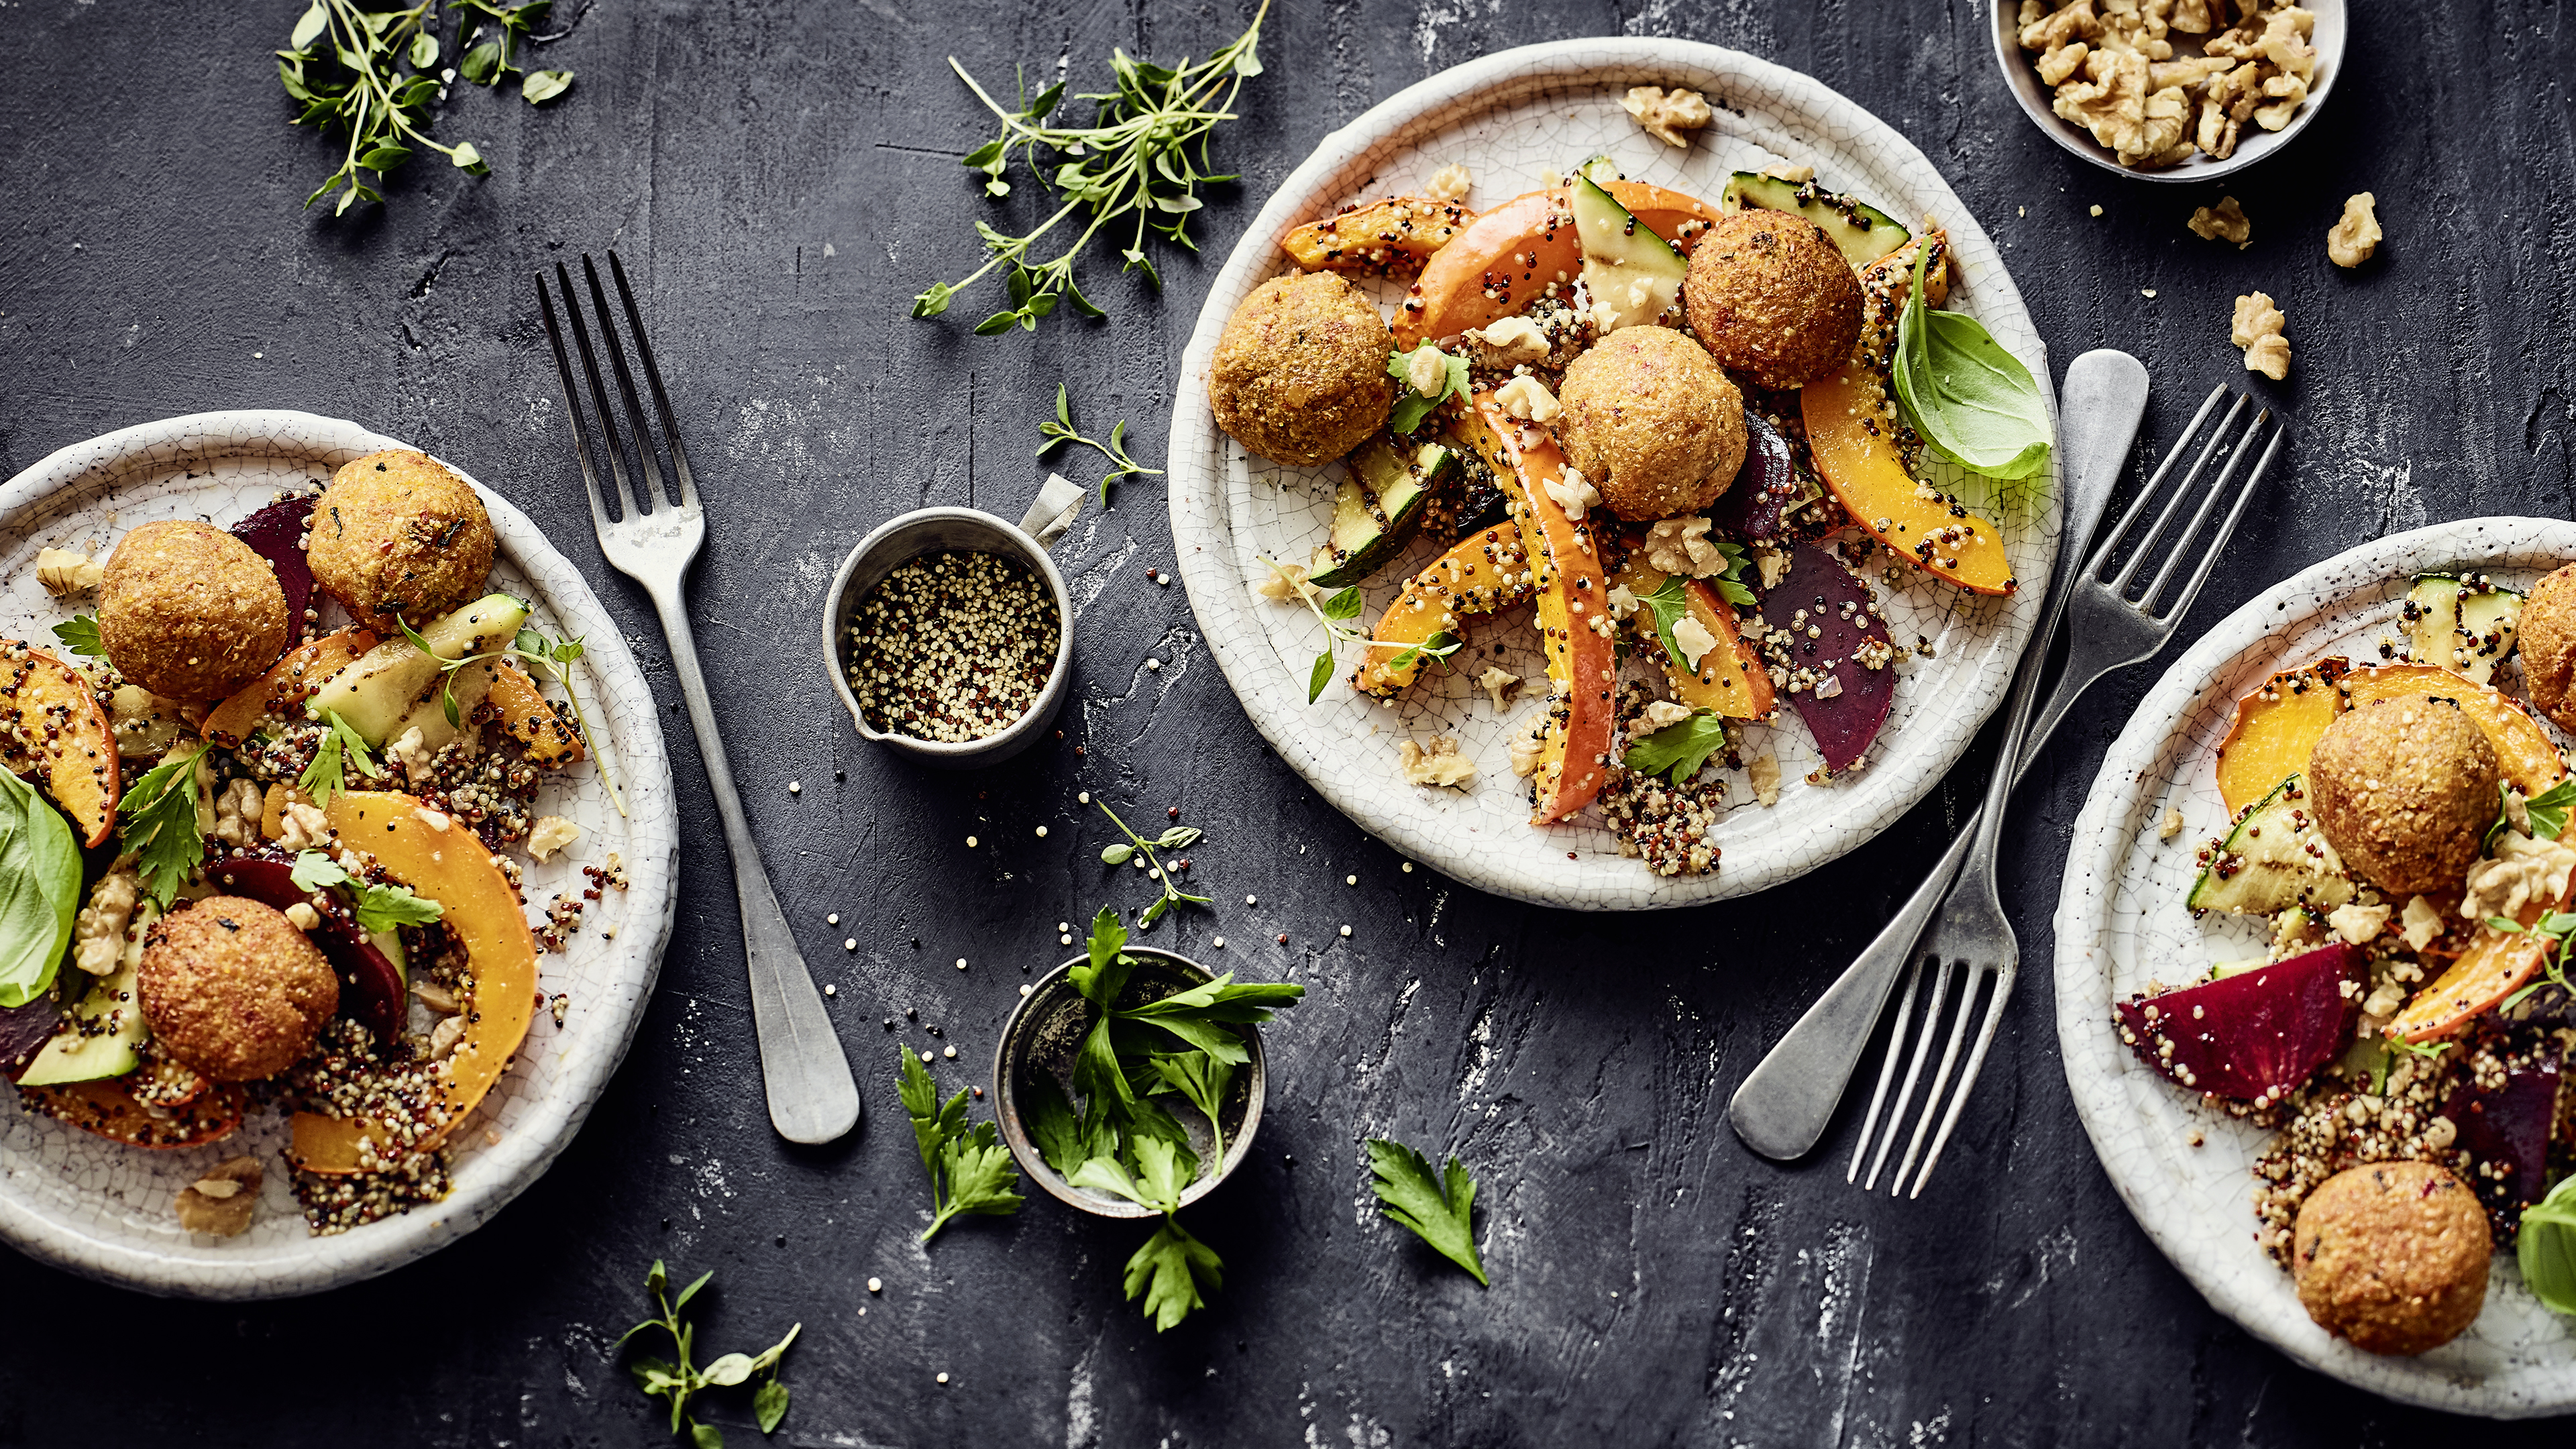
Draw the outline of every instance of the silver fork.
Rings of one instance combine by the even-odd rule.
[[[743,812],[696,651],[682,591],[686,572],[702,546],[706,525],[683,442],[620,258],[609,252],[610,269],[653,400],[678,486],[676,508],[666,490],[653,439],[597,268],[586,253],[582,260],[596,324],[633,434],[633,456],[649,493],[650,507],[639,509],[627,467],[627,450],[570,275],[561,263],[554,269],[596,414],[598,438],[590,432],[545,275],[535,279],[600,547],[608,562],[646,588],[659,613],[725,831],[741,910],[755,1025],[770,1117],[777,1132],[792,1142],[831,1142],[856,1126],[862,1105],[842,1047],[785,919]],[[593,460],[594,447],[606,458],[621,508],[617,518],[609,517]]]
[[[1877,1086],[1846,1177],[1857,1178],[1864,1156],[1871,1162],[1863,1190],[1873,1190],[1909,1108],[1956,981],[1957,1014],[1891,1191],[1918,1198],[1974,1088],[2017,974],[2018,945],[2001,905],[1993,873],[2004,807],[2027,759],[2023,738],[2044,739],[2087,686],[2109,671],[2151,658],[2171,638],[2208,577],[2286,436],[2267,407],[2238,434],[2235,425],[2250,404],[2241,396],[2212,430],[2149,528],[2132,538],[2132,531],[2226,390],[2217,387],[2109,537],[2088,558],[2069,595],[2069,658],[2054,695],[2034,719],[2030,711],[2045,653],[2037,648],[2025,654],[2000,759],[2016,762],[1993,775],[1967,869],[1945,900],[1933,937],[1913,957]],[[1873,1156],[1870,1149],[1898,1058],[1903,1056],[1918,994],[1926,1003],[1902,1086]],[[2222,446],[2226,458],[2183,530],[2168,538],[2166,532]],[[1944,1111],[1943,1098],[1981,993],[1986,1001],[1982,1024]],[[2168,590],[2179,570],[2194,562],[2193,541],[2230,494],[2233,499],[2179,587]],[[2131,596],[2139,574],[2161,554],[2161,563],[2142,591]],[[1922,993],[1926,957],[1937,963],[1929,993]]]

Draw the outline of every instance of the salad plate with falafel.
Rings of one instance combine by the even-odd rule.
[[[251,1298],[313,1291],[397,1266],[468,1230],[529,1182],[567,1141],[630,1037],[667,929],[675,823],[649,695],[595,598],[520,513],[444,462],[349,425],[298,413],[227,413],[153,423],[63,450],[0,488],[0,718],[0,871],[0,1074],[0,1237],[64,1267],[156,1292]]]
[[[2576,837],[2566,833],[2576,792],[2567,749],[2576,718],[2576,524],[2502,517],[2452,523],[2377,540],[2310,569],[2246,604],[2170,668],[2112,748],[2078,824],[2057,919],[2059,1035],[2076,1104],[2107,1170],[2153,1239],[2219,1309],[2305,1363],[2393,1398],[2457,1411],[2518,1416],[2576,1410],[2576,1189],[2565,1189],[2576,1133],[2563,1082],[2576,1028]]]
[[[1489,56],[1400,93],[1331,138],[1281,187],[1219,275],[1187,351],[1171,446],[1178,555],[1211,651],[1264,736],[1334,804],[1408,854],[1482,890],[1587,910],[1669,907],[1745,894],[1814,870],[1888,825],[1948,771],[2006,687],[2046,589],[2059,526],[2045,357],[1998,254],[1924,156],[1858,106],[1808,78],[1715,46],[1602,38]]]

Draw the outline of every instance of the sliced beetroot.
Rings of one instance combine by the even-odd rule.
[[[54,991],[49,990],[23,1006],[0,1009],[0,1076],[13,1080],[26,1069],[33,1057],[55,1034],[61,1018],[61,1010]]]
[[[2505,1053],[2506,1073],[2500,1086],[2480,1086],[2473,1072],[2462,1080],[2440,1112],[2456,1129],[2454,1148],[2468,1152],[2481,1168],[2468,1178],[2491,1208],[2518,1210],[2539,1199],[2546,1184],[2547,1160],[2561,1077],[2559,1052],[2545,1035],[2529,1048]]]
[[[231,857],[212,866],[209,872],[222,890],[284,910],[298,903],[312,905],[322,919],[314,934],[342,980],[344,1011],[389,1046],[400,1035],[408,1008],[402,978],[391,962],[356,925],[345,904],[329,892],[306,892],[292,880],[292,861],[267,856]]]
[[[1829,769],[1844,772],[1862,759],[1886,720],[1894,699],[1891,640],[1868,586],[1821,544],[1801,543],[1790,548],[1791,566],[1780,585],[1762,598],[1762,616],[1771,634],[1785,632],[1790,637],[1765,644],[1765,657],[1790,672],[1789,699],[1813,735]],[[1880,666],[1872,669],[1859,657],[1876,652]]]
[[[316,501],[313,495],[297,495],[269,504],[234,526],[231,532],[270,563],[284,591],[291,631],[300,634],[315,587],[303,542]]]
[[[2361,996],[2364,956],[2356,947],[2338,943],[2270,965],[2152,997],[2135,997],[2116,1005],[2124,1038],[2146,1063],[2186,1088],[2209,1095],[2268,1105],[2299,1085],[2342,1051]]]
[[[1804,490],[1790,442],[1751,407],[1744,410],[1749,446],[1736,478],[1708,511],[1719,530],[1738,540],[1769,540],[1780,531],[1785,508]]]

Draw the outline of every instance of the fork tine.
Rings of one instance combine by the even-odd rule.
[[[1923,975],[1922,956],[1918,955],[1908,969],[1905,987],[1895,1013],[1889,1041],[1877,1083],[1856,1143],[1846,1178],[1847,1184],[1858,1181],[1861,1163],[1866,1156],[1902,1052],[1913,1006]]]
[[[2260,412],[2237,442],[2230,447],[2228,457],[2184,530],[2173,539],[2170,552],[2152,582],[2137,601],[2137,607],[2152,617],[2158,617],[2154,602],[2175,572],[2184,562],[2187,549],[2213,511],[2226,495],[2230,481],[2253,454],[2255,442],[2273,416],[2268,408]]]
[[[1912,1171],[1935,1119],[1943,1110],[1943,1096],[1953,1068],[1957,1063],[1981,982],[1994,979],[1997,972],[1971,966],[1963,972],[1959,1006],[1937,1071],[1906,1153],[1891,1183],[1891,1195],[1903,1193],[1905,1179]]]
[[[2264,477],[2287,436],[2287,426],[2277,424],[2271,439],[2261,456],[2249,471],[2228,514],[2221,523],[2200,564],[2171,607],[2161,617],[2177,621],[2187,612],[2229,541],[2257,485]]]
[[[551,346],[576,444],[576,451],[596,531],[604,535],[609,525],[592,456],[592,440],[583,419],[577,388],[565,349],[557,316],[543,273],[534,274],[545,326]],[[574,304],[568,295],[565,303],[568,309]]]
[[[658,412],[678,482],[682,507],[696,509],[699,503],[685,447],[659,371],[657,358],[650,344],[619,256],[612,248],[608,254],[611,273],[630,324],[630,330]]]
[[[2181,458],[2217,403],[2227,393],[2224,384],[2215,385],[2189,423],[2176,438],[2115,527],[2097,540],[2089,557],[2082,562],[2087,575],[2092,574],[2108,564],[2130,528],[2156,496],[2166,476]]]
[[[2128,586],[2138,571],[2153,554],[2175,514],[2187,500],[2216,450],[2225,442],[2237,418],[2248,404],[2247,397],[2241,396],[2213,430],[2179,485],[2173,489],[2152,528],[2138,538],[2126,565],[2108,587],[2125,598]],[[2109,555],[2102,556],[2107,565]]]
[[[632,519],[640,515],[623,460],[623,447],[616,424],[613,404],[602,380],[578,299],[564,264],[556,264],[558,283],[565,299],[565,311],[570,322],[605,441],[611,473],[621,503],[621,519]]]
[[[1896,1128],[1908,1110],[1934,1035],[1953,972],[1953,962],[1945,957],[1938,962],[1938,972],[1923,1015],[1923,1029],[1917,1040],[1896,1105],[1887,1120],[1888,1130],[1880,1142],[1868,1176],[1863,1185],[1865,1191],[1873,1191],[1896,1136]]]
[[[594,262],[587,253],[582,259],[601,334],[636,442],[640,469],[656,511],[669,507],[651,428],[634,385],[622,344]]]
[[[1996,982],[1979,1035],[1961,1075],[1947,1112],[1908,1194],[1908,1199],[1918,1198],[1935,1167],[1981,1071],[1982,1064],[1995,1037],[2004,1008],[2017,975],[2017,963],[2007,963],[1996,975]]]

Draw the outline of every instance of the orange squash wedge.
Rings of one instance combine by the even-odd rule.
[[[1416,679],[1425,661],[1418,649],[1442,631],[1461,639],[1467,617],[1494,613],[1531,597],[1534,583],[1522,541],[1516,529],[1497,525],[1469,535],[1413,577],[1380,618],[1364,660],[1351,678],[1353,689],[1383,698],[1399,691]]]
[[[134,1099],[124,1078],[106,1078],[58,1085],[20,1088],[22,1101],[81,1130],[130,1146],[159,1150],[197,1146],[221,1140],[240,1127],[247,1095],[242,1087],[224,1084],[156,1114]]]
[[[1801,392],[1802,415],[1816,472],[1856,524],[1896,554],[1935,576],[1980,595],[2009,595],[2018,588],[2011,561],[1995,528],[1956,499],[1927,487],[1910,473],[1894,440],[1895,416],[1878,375],[1866,362],[1856,359],[1835,374],[1809,383]]]
[[[2235,721],[2217,756],[2218,784],[2231,812],[2259,799],[2288,774],[2304,770],[2316,743],[2338,714],[2364,704],[2393,698],[2431,696],[2455,701],[2489,736],[2505,778],[2528,796],[2538,794],[2570,772],[2549,737],[2520,703],[2488,686],[2479,685],[2450,670],[2431,665],[2399,664],[2350,669],[2338,658],[2279,674],[2237,703]]]
[[[444,922],[465,948],[473,981],[464,1034],[447,1061],[449,1072],[444,1095],[424,1136],[409,1145],[412,1151],[428,1151],[462,1123],[510,1065],[531,1024],[537,987],[537,946],[521,910],[518,894],[474,832],[405,793],[348,791],[333,798],[326,812],[342,843],[370,853],[392,876],[445,907]],[[332,1175],[369,1169],[367,1143],[391,1143],[393,1134],[377,1123],[298,1112],[292,1120],[291,1163],[303,1170]]]
[[[2409,1042],[2424,1042],[2454,1034],[2481,1014],[2499,1005],[2539,972],[2555,944],[2554,938],[2526,933],[2511,933],[2480,925],[2470,946],[2429,986],[2419,991],[2386,1027],[2387,1036]],[[2547,906],[2536,900],[2526,905],[2517,919],[2526,927],[2540,920]]]
[[[1462,204],[1412,196],[1394,196],[1345,208],[1332,216],[1294,228],[1282,238],[1282,247],[1302,270],[1401,274],[1420,269],[1429,258],[1473,223],[1477,214]]]
[[[39,776],[86,846],[102,846],[113,832],[122,783],[120,760],[107,715],[87,677],[54,656],[15,641],[0,641],[0,764],[19,773]]]
[[[1726,605],[1706,580],[1690,580],[1686,586],[1688,614],[1719,641],[1719,647],[1703,655],[1696,671],[1677,666],[1662,648],[1650,610],[1641,609],[1628,621],[1643,643],[1639,646],[1662,661],[1671,693],[1678,702],[1728,718],[1751,720],[1769,719],[1777,710],[1777,692],[1757,648],[1743,637],[1733,608]],[[1615,581],[1641,597],[1663,586],[1667,576],[1633,554]]]
[[[266,717],[287,718],[320,684],[380,642],[375,634],[363,628],[350,628],[316,638],[292,649],[265,673],[220,703],[208,715],[202,730],[207,741],[225,749],[237,748]]]
[[[1583,256],[1573,220],[1569,188],[1559,187],[1528,193],[1483,214],[1435,252],[1399,307],[1393,329],[1400,347],[1411,349],[1427,338],[1446,338],[1523,311],[1553,284],[1569,285],[1582,274]],[[1643,183],[1614,180],[1603,187],[1641,223],[1687,255],[1719,213],[1714,208],[1683,193]]]
[[[579,730],[564,721],[517,662],[504,659],[495,668],[483,700],[493,707],[504,730],[525,747],[526,759],[552,769],[582,760],[586,752]]]

